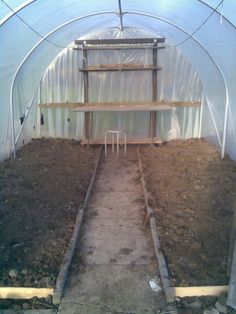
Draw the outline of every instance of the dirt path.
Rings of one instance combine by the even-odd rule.
[[[114,157],[106,158],[101,166],[90,203],[87,210],[79,245],[75,253],[65,294],[61,303],[59,312],[63,314],[84,313],[88,314],[105,313],[157,313],[164,304],[164,298],[162,294],[158,295],[149,287],[149,281],[158,275],[158,268],[153,247],[150,231],[145,225],[143,193],[139,180],[138,165],[136,150],[129,148],[128,156],[118,160]]]

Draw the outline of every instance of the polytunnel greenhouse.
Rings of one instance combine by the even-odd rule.
[[[236,212],[235,207],[236,187],[236,109],[235,105],[236,93],[236,2],[232,0],[114,0],[102,1],[86,0],[49,1],[37,0],[0,0],[0,33],[2,45],[0,52],[0,188],[0,310],[32,311],[42,309],[49,313],[236,313]]]

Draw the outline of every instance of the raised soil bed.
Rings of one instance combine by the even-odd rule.
[[[72,234],[78,211],[84,200],[94,169],[99,151],[98,147],[84,147],[75,141],[52,139],[35,140],[18,151],[16,159],[10,159],[0,164],[0,279],[0,287],[24,287],[47,288],[54,287],[58,273]],[[0,307],[5,308],[4,301],[0,301]]]
[[[174,286],[207,286],[226,285],[230,282],[227,273],[229,253],[230,234],[236,191],[236,164],[227,157],[223,160],[220,159],[220,153],[217,148],[203,140],[178,140],[163,144],[159,146],[147,146],[140,149],[144,175],[148,191],[150,195],[150,202],[155,215],[161,245]]]

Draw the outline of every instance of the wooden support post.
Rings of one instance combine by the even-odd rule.
[[[87,143],[89,146],[89,141],[92,136],[92,113],[90,112],[85,112],[85,116],[84,123],[85,123],[84,127],[85,133],[85,138],[87,139]],[[89,83],[88,72],[83,72],[84,86],[84,103],[88,103],[89,99]],[[84,68],[88,66],[88,59],[87,50],[85,49],[82,50],[83,56],[83,66]]]
[[[227,301],[227,305],[235,309],[236,309],[236,203],[234,206],[234,214],[231,232],[230,245],[229,255],[229,259],[228,272],[230,275],[229,291]]]
[[[152,140],[152,144],[153,142],[153,138],[155,138],[156,134],[156,118],[157,114],[155,111],[150,113],[150,136]],[[157,101],[157,70],[153,69],[152,74],[152,101]],[[155,43],[153,49],[153,67],[156,68],[157,66],[157,43]]]
[[[232,262],[234,250],[234,248],[236,240],[236,203],[235,201],[234,207],[233,220],[231,228],[230,242],[229,253],[228,271],[229,272],[227,272],[229,276],[231,271],[232,266]]]

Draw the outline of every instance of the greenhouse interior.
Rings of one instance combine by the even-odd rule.
[[[2,45],[0,52],[0,188],[0,239],[0,309],[31,311],[44,308],[49,313],[209,313],[236,313],[236,119],[236,61],[236,0],[110,0],[104,1],[86,0],[49,1],[37,0],[0,0],[0,33]]]

